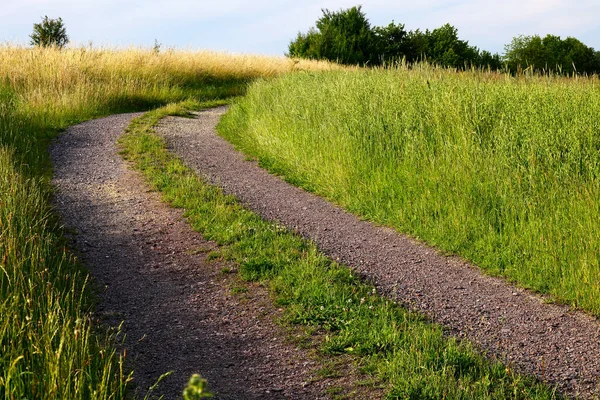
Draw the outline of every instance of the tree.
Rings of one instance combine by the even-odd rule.
[[[316,23],[316,29],[312,29],[306,34],[299,33],[296,40],[289,44],[289,56],[320,59],[325,59],[345,64],[365,64],[371,61],[373,40],[373,34],[370,24],[360,6],[336,12],[332,12],[326,9],[322,10],[323,15]]]
[[[431,60],[443,66],[458,68],[466,67],[476,63],[479,56],[479,52],[477,48],[468,45],[468,41],[460,40],[458,36],[458,30],[453,26],[445,23],[442,27],[435,29],[429,33],[429,56]]]
[[[44,47],[55,46],[62,49],[69,41],[64,24],[61,18],[55,19],[50,19],[46,15],[40,24],[34,24],[33,32],[30,36],[31,40],[31,45]]]
[[[539,71],[551,71],[568,74],[577,73],[584,73],[591,74],[600,72],[600,60],[593,48],[587,46],[577,39],[570,36],[563,40],[559,36],[549,35],[542,38],[538,35],[528,36],[521,35],[514,38],[510,44],[505,46],[505,52],[504,59],[512,72],[525,68],[529,68]]]
[[[296,40],[290,43],[288,49],[288,56],[293,57],[313,59],[322,59],[320,51],[320,46],[321,34],[312,27],[306,34],[298,33]]]
[[[501,58],[498,53],[493,54],[488,51],[484,50],[480,51],[478,59],[476,65],[480,66],[484,68],[489,68],[492,70],[499,70],[503,68],[503,63]]]
[[[406,53],[407,61],[412,62],[423,61],[427,59],[430,52],[429,46],[429,42],[428,38],[430,33],[429,30],[424,32],[419,29],[414,30],[416,31],[410,31],[407,36],[407,48]]]
[[[531,67],[535,69],[543,68],[545,64],[544,56],[543,44],[539,36],[528,36],[520,35],[513,38],[510,44],[505,45],[505,52],[504,59],[510,70],[514,72],[521,68],[523,69]]]
[[[568,37],[563,41],[564,47],[563,65],[568,67],[567,73],[577,72],[591,74],[596,73],[600,73],[600,64],[596,58],[595,50],[592,48],[587,46],[577,39],[572,37]]]
[[[405,30],[403,24],[395,24],[393,20],[388,26],[382,27],[373,27],[374,41],[372,48],[381,60],[372,60],[377,64],[381,61],[399,60],[403,58],[410,58],[410,44],[408,38],[408,34]]]
[[[372,41],[372,33],[370,24],[360,6],[336,12],[331,12],[328,10],[323,10],[323,17],[318,20],[316,25],[322,36],[321,45],[321,53],[324,58],[333,61],[337,61],[343,64],[363,64],[370,61]]]
[[[449,24],[445,24],[439,28],[432,30],[420,31],[419,29],[409,32],[406,38],[406,48],[407,60],[410,62],[426,61],[446,67],[461,68],[467,68],[472,66],[479,67],[488,67],[495,70],[502,68],[501,57],[497,54],[492,55],[489,51],[480,51],[477,47],[469,45],[468,41],[459,39],[457,28]]]
[[[359,6],[336,12],[322,9],[323,15],[316,23],[316,28],[312,28],[306,33],[299,33],[294,41],[289,44],[288,55],[294,57],[317,59],[324,59],[344,64],[379,65],[387,61],[395,61],[405,58],[407,62],[413,63],[425,60],[443,66],[457,68],[466,68],[472,66],[489,67],[493,69],[502,69],[502,63],[499,55],[480,51],[466,41],[459,39],[457,29],[449,24],[433,30],[406,32],[404,25],[392,22],[388,25],[382,27],[372,26]]]

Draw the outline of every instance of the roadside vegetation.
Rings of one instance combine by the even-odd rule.
[[[479,71],[458,72],[424,65],[407,68],[290,75],[275,80],[255,82],[222,120],[219,128],[221,133],[246,153],[259,159],[261,165],[365,218],[390,226],[448,252],[465,257],[491,274],[504,276],[521,286],[551,295],[553,299],[600,315],[600,151],[600,96],[598,79],[527,75],[516,76]]]
[[[350,269],[327,258],[317,250],[316,245],[273,223],[265,221],[243,207],[231,196],[224,195],[221,190],[207,183],[167,150],[164,140],[153,132],[152,128],[165,115],[186,115],[189,108],[197,109],[218,104],[186,102],[153,111],[133,121],[128,134],[121,138],[123,153],[172,206],[183,208],[188,222],[206,238],[221,245],[220,256],[238,264],[240,277],[249,281],[260,281],[269,288],[275,303],[284,309],[284,323],[310,327],[324,339],[316,342],[320,352],[328,357],[351,355],[364,373],[371,377],[361,385],[374,385],[384,388],[388,399],[548,399],[557,397],[553,390],[529,377],[520,375],[498,362],[492,361],[477,353],[468,343],[445,337],[442,329],[376,293],[375,289],[354,276]]]
[[[598,247],[591,238],[598,237],[598,186],[597,89],[595,80],[506,76],[481,72],[461,73],[425,66],[387,70],[348,70],[325,62],[161,49],[158,44],[153,50],[33,47],[0,46],[0,304],[0,398],[91,399],[124,399],[131,376],[113,346],[119,336],[105,330],[93,316],[93,285],[71,250],[51,205],[51,165],[47,150],[52,139],[70,125],[103,115],[152,109],[170,103],[184,101],[183,106],[161,109],[138,120],[124,143],[130,156],[174,205],[185,208],[198,231],[226,246],[222,256],[238,262],[243,279],[263,281],[270,286],[276,302],[285,308],[288,323],[309,325],[327,337],[321,348],[324,354],[351,354],[376,383],[384,382],[391,398],[554,398],[552,390],[476,353],[468,344],[445,338],[441,329],[378,296],[347,269],[320,255],[312,244],[262,220],[195,176],[168,153],[150,128],[161,116],[208,104],[220,104],[249,90],[249,97],[239,100],[221,126],[223,134],[274,171],[347,207],[352,211],[420,237],[448,251],[464,255],[485,268],[598,314]]]
[[[200,100],[223,99],[244,93],[247,82],[258,77],[269,77],[299,69],[332,69],[331,64],[254,56],[237,56],[218,53],[131,49],[122,51],[87,48],[63,49],[42,46],[31,48],[0,45],[0,202],[0,399],[116,399],[124,397],[129,374],[122,370],[122,357],[112,348],[115,338],[102,329],[92,315],[92,293],[87,273],[69,250],[58,220],[51,209],[51,166],[47,149],[52,139],[67,126],[89,119],[118,112],[146,110],[171,102],[192,98]]]

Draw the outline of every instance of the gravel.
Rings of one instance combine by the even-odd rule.
[[[199,373],[209,381],[209,386],[218,399],[320,399],[327,381],[312,382],[316,361],[286,341],[286,334],[272,319],[280,313],[271,303],[265,289],[257,285],[247,285],[248,292],[233,295],[231,288],[236,285],[243,285],[234,274],[222,273],[225,266],[222,261],[208,261],[205,254],[218,248],[190,229],[183,219],[181,213],[160,202],[159,196],[148,189],[139,175],[129,170],[117,152],[115,141],[136,114],[113,116],[92,121],[70,128],[52,147],[51,154],[55,169],[53,182],[57,190],[55,204],[66,226],[77,232],[72,238],[74,247],[85,265],[89,267],[95,284],[102,290],[96,315],[106,324],[117,326],[123,321],[123,330],[126,335],[121,351],[126,350],[128,367],[134,367],[134,382],[142,398],[148,389],[164,372],[173,371],[160,385],[155,395],[164,395],[166,399],[180,398],[184,385],[193,373]]]
[[[215,126],[226,107],[198,112],[195,119],[170,117],[163,120],[157,131],[165,136],[171,149],[193,168],[266,219],[276,221],[315,241],[323,252],[351,267],[376,285],[378,290],[443,325],[451,335],[468,339],[490,356],[499,358],[518,371],[530,373],[549,383],[558,385],[560,391],[568,395],[590,398],[598,396],[600,383],[600,325],[597,319],[560,305],[548,304],[543,297],[510,285],[503,280],[484,275],[475,267],[457,257],[448,257],[425,245],[385,227],[380,227],[349,214],[321,198],[297,188],[266,172],[233,148],[231,144],[216,135]]]

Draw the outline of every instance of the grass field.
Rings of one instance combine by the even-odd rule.
[[[555,299],[600,315],[600,118],[600,81],[596,78],[564,78],[549,76],[521,76],[517,78],[483,71],[455,72],[421,65],[411,68],[294,74],[272,80],[255,82],[220,123],[220,132],[245,152],[258,158],[262,165],[366,218],[395,228],[436,246],[445,251],[463,256],[492,274],[504,276],[522,286],[549,294]]]
[[[468,342],[446,337],[441,327],[426,321],[421,317],[377,294],[373,287],[362,282],[348,268],[329,259],[317,250],[316,245],[274,223],[265,221],[239,204],[233,197],[224,195],[221,190],[208,184],[167,151],[165,141],[152,132],[152,128],[164,115],[186,115],[186,108],[202,106],[189,103],[180,106],[174,105],[148,113],[131,124],[129,133],[122,138],[121,145],[126,158],[142,171],[153,187],[162,192],[164,200],[176,207],[183,208],[188,222],[206,238],[220,245],[220,256],[236,263],[242,279],[260,281],[267,286],[277,306],[284,309],[283,323],[309,328],[323,339],[314,344],[325,358],[332,360],[341,355],[350,355],[368,378],[355,384],[368,387],[382,387],[388,399],[548,399],[560,397],[548,387],[527,376],[520,375],[498,362],[487,359],[475,351]]]
[[[432,243],[462,254],[483,254],[491,260],[498,255],[475,251],[487,247],[485,228],[472,232],[476,217],[496,215],[502,236],[515,229],[504,216],[521,202],[532,208],[520,217],[530,223],[516,245],[545,245],[556,228],[543,229],[532,217],[539,215],[592,229],[598,206],[585,208],[581,199],[596,200],[593,150],[578,161],[568,146],[558,154],[572,164],[545,157],[543,145],[525,135],[551,126],[552,103],[546,93],[571,100],[557,119],[580,127],[595,120],[579,106],[587,101],[588,110],[596,110],[594,82],[531,78],[516,81],[482,73],[475,77],[426,68],[420,70],[335,72],[333,65],[274,58],[177,51],[70,49],[65,51],[0,46],[0,287],[0,397],[8,399],[124,399],[129,376],[113,346],[118,337],[105,331],[93,315],[93,293],[87,274],[70,250],[51,206],[51,167],[47,151],[50,141],[69,125],[107,114],[148,109],[183,100],[188,108],[244,94],[250,81],[259,80],[222,125],[225,132],[250,152],[273,151],[260,156],[266,165],[370,218],[394,224],[386,215],[401,216],[420,229],[397,226],[425,239],[429,228]],[[354,354],[364,371],[373,375],[375,383],[384,382],[391,398],[554,398],[552,390],[479,355],[468,344],[446,339],[440,328],[377,296],[346,269],[320,255],[312,244],[261,220],[203,182],[165,152],[161,141],[148,132],[149,126],[163,114],[183,112],[176,106],[147,115],[129,139],[130,156],[152,177],[160,179],[158,187],[173,204],[185,208],[198,231],[226,246],[222,256],[238,261],[243,278],[268,282],[277,303],[285,307],[288,322],[308,325],[327,333],[321,350],[327,355]],[[538,198],[561,201],[567,196],[559,189],[574,193],[568,210],[586,209],[588,213],[576,220],[538,206]],[[484,129],[500,105],[507,105],[501,130],[514,134],[501,140]],[[530,188],[525,198],[482,179],[488,175],[512,183],[511,189]],[[487,150],[505,157],[497,172],[477,156]],[[590,250],[586,260],[590,287],[599,274],[589,275],[598,262]],[[447,226],[468,226],[446,247]],[[528,262],[539,258],[547,266],[553,254],[518,253]],[[516,256],[507,250],[500,253],[505,274]],[[527,95],[540,101],[540,110],[529,103],[511,104]],[[565,231],[562,240],[579,244],[580,233]],[[471,136],[460,135],[460,128],[473,124],[478,127]],[[565,131],[573,141],[583,140],[585,131]],[[521,162],[521,181],[508,173]],[[469,176],[480,179],[466,189],[462,187]],[[414,208],[392,206],[398,197]],[[488,206],[482,211],[470,203],[475,199]],[[460,209],[460,196],[465,196],[470,207]],[[539,140],[556,141],[551,130]],[[522,120],[513,129],[513,109]],[[553,179],[564,186],[550,191]],[[505,194],[501,202],[493,196],[498,190]],[[534,239],[535,228],[548,235]],[[413,121],[403,129],[395,129],[404,121]],[[525,157],[510,149],[527,149]],[[433,188],[450,189],[447,195]]]
[[[332,69],[332,65],[254,56],[238,56],[207,52],[164,51],[160,53],[142,49],[116,50],[83,48],[64,50],[4,46],[0,46],[0,198],[0,399],[116,399],[124,397],[128,373],[122,370],[121,356],[115,353],[112,344],[115,339],[101,329],[91,315],[93,292],[89,287],[87,272],[80,267],[68,248],[49,202],[52,192],[50,185],[51,167],[47,151],[50,140],[69,125],[99,116],[120,112],[149,109],[172,101],[222,99],[244,93],[247,82],[258,77],[271,77],[287,72],[310,69]]]

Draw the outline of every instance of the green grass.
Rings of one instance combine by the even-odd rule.
[[[121,139],[123,154],[141,171],[154,188],[161,192],[164,200],[176,207],[183,208],[188,222],[207,239],[213,240],[222,247],[220,253],[223,258],[237,264],[240,276],[245,280],[262,282],[269,287],[274,303],[284,309],[284,323],[313,327],[325,336],[318,350],[325,356],[352,355],[362,370],[385,382],[388,399],[496,399],[555,398],[554,391],[531,378],[515,374],[498,362],[491,361],[478,354],[468,343],[445,337],[440,327],[378,295],[373,287],[360,281],[349,269],[327,258],[318,251],[315,245],[273,223],[267,222],[241,206],[233,197],[224,195],[221,190],[206,183],[166,150],[165,141],[153,133],[151,127],[166,113],[183,114],[186,107],[171,106],[168,110],[153,111],[135,121],[128,134]]]
[[[88,281],[88,275],[69,249],[58,220],[50,204],[52,193],[50,182],[52,170],[47,149],[50,141],[69,125],[103,115],[134,110],[144,110],[170,102],[193,98],[203,99],[222,98],[243,93],[246,84],[239,79],[210,80],[205,76],[182,82],[167,71],[145,78],[132,76],[130,72],[113,70],[93,78],[85,73],[83,67],[73,66],[64,70],[49,68],[49,64],[67,65],[72,62],[72,53],[39,49],[14,49],[14,57],[27,57],[23,63],[5,56],[0,67],[0,399],[121,399],[125,397],[131,373],[123,370],[123,356],[115,352],[114,345],[118,337],[101,326],[92,314],[94,294]],[[110,63],[96,63],[98,67],[112,68]],[[0,46],[3,56],[11,49]],[[17,69],[5,72],[11,64]],[[50,77],[44,81],[43,73],[49,73]],[[18,68],[39,69],[27,72]],[[86,56],[84,50],[78,60]],[[120,56],[115,52],[115,61]]]
[[[249,155],[258,158],[261,165],[363,217],[407,233],[447,252],[461,255],[493,275],[501,275],[521,286],[552,295],[554,299],[600,315],[600,129],[600,81],[596,78],[571,78],[524,76],[518,78],[479,71],[461,73],[420,65],[410,69],[305,73],[268,81],[256,81],[224,118],[219,127],[221,134]]]
[[[25,178],[14,168],[11,151],[0,148],[0,367],[0,397],[7,399],[38,398],[58,399],[94,398],[105,399],[123,396],[127,376],[121,369],[121,360],[110,347],[106,346],[107,340],[102,332],[91,333],[95,330],[91,316],[87,314],[89,303],[84,296],[87,274],[78,267],[74,256],[64,248],[65,243],[57,233],[56,224],[47,206],[44,191],[35,180]]]

